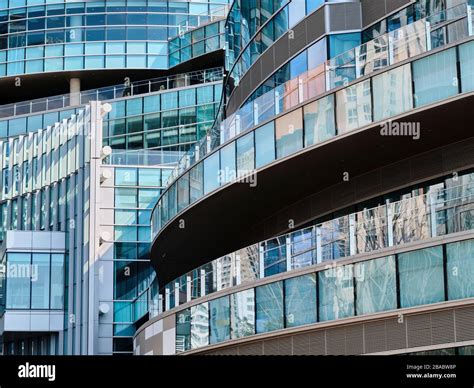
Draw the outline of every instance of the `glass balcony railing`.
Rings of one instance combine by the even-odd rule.
[[[468,179],[462,184],[443,189],[434,190],[424,194],[353,213],[258,243],[221,257],[195,269],[167,284],[163,289],[160,297],[151,297],[149,303],[154,305],[150,311],[154,315],[190,301],[218,291],[281,273],[370,252],[436,237],[474,229],[474,182],[471,175],[464,176]],[[164,306],[159,304],[164,300]]]
[[[153,150],[113,150],[111,155],[107,157],[103,160],[103,164],[110,165],[147,166],[157,166],[176,165],[183,156],[184,152],[175,151]]]
[[[394,64],[390,58],[396,58],[402,62],[384,72],[370,73],[376,66],[367,64],[375,62],[374,55],[368,55],[374,45],[373,41],[353,50],[353,54],[335,58],[323,66],[286,83],[241,109],[222,123],[218,131],[209,133],[194,149],[182,158],[168,181],[168,189],[163,192],[152,213],[152,233],[153,239],[173,219],[190,205],[222,186],[238,180],[277,160],[337,136],[376,122],[382,122],[413,109],[473,90],[471,59],[473,42],[458,44],[458,50],[450,47],[406,64],[404,61],[432,49],[433,23],[423,20],[405,28],[387,34],[389,64]],[[472,36],[472,10],[470,6],[462,5],[436,16],[436,28],[443,28],[450,34],[444,34],[444,41],[437,40],[437,48]],[[327,85],[337,88],[333,93],[326,93]],[[367,76],[358,83],[349,83],[362,75]],[[355,72],[350,61],[351,56],[355,58]],[[304,104],[305,100],[322,95],[319,99],[313,99]],[[272,121],[275,115],[286,112]],[[338,82],[348,86],[338,87]]]
[[[202,139],[183,159],[174,173],[170,178],[170,183],[199,159],[212,152],[215,148],[251,128],[306,101],[332,90],[346,85],[355,80],[433,49],[472,34],[472,5],[470,0],[469,3],[461,4],[408,25],[396,30],[383,34],[375,39],[339,55],[289,81],[277,86],[272,90],[244,105],[237,111],[225,119],[218,119],[207,136]],[[455,31],[450,38],[446,38],[447,34],[441,33],[448,28]]]
[[[222,80],[223,76],[223,67],[211,68],[213,69],[194,71],[176,75],[145,80],[90,90],[80,92],[77,96],[73,96],[76,100],[75,104],[71,99],[71,94],[66,94],[21,102],[0,106],[0,118],[4,118],[37,113],[45,111],[60,109],[84,105],[91,101],[105,101],[123,97],[134,96],[194,85]]]

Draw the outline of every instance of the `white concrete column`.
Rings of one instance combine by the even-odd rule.
[[[80,98],[81,84],[81,80],[78,78],[71,78],[70,81],[70,105],[73,106],[80,105]]]

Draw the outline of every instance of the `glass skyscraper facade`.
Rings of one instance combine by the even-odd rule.
[[[474,87],[474,3],[470,0],[385,0],[382,7],[378,2],[343,0],[256,0],[92,1],[0,0],[0,91],[0,164],[0,341],[3,354],[25,355],[322,354],[471,353],[474,301],[472,256],[474,249],[472,142],[467,115]]]

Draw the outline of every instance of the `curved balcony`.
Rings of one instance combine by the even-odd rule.
[[[225,42],[224,31],[224,21],[220,20],[192,30],[188,32],[179,35],[169,41],[169,66],[172,67],[180,65],[186,62],[213,52],[224,49]]]
[[[443,236],[370,254],[344,259],[337,263],[324,263],[235,287],[184,304],[149,321],[136,332],[134,342],[139,354],[172,354],[184,352],[197,353],[256,343],[284,337],[305,333],[315,334],[326,329],[344,331],[346,326],[353,329],[358,325],[363,337],[363,324],[368,330],[375,321],[383,325],[386,320],[397,326],[397,330],[387,330],[387,335],[393,335],[400,330],[410,331],[402,325],[414,315],[428,314],[425,330],[435,330],[443,327],[447,334],[455,331],[447,325],[452,321],[453,308],[459,322],[471,322],[472,318],[463,319],[463,308],[473,309],[474,293],[471,281],[474,271],[470,258],[474,247],[472,230]],[[411,335],[402,334],[396,345],[387,341],[382,341],[381,346],[368,346],[357,351],[352,347],[336,354],[352,354],[399,350],[424,345],[432,345],[430,335],[421,342],[411,339],[414,333],[412,328]],[[438,344],[457,342],[449,336],[440,338]],[[431,324],[439,313],[444,318],[443,323]],[[335,354],[330,349],[323,346],[320,354]],[[338,343],[343,345],[347,340],[343,334]],[[471,332],[466,340],[474,340]],[[472,197],[469,206],[472,212]],[[404,316],[403,323],[398,319]],[[451,314],[451,320],[445,318]]]
[[[250,131],[245,132],[236,139],[225,144],[180,176],[161,197],[153,214],[153,230],[154,242],[152,254],[162,285],[199,263],[224,254],[229,251],[268,237],[269,230],[248,230],[248,225],[256,226],[285,207],[314,193],[339,184],[344,173],[349,171],[352,177],[466,138],[470,133],[459,110],[472,98],[470,82],[471,65],[468,52],[471,42],[459,46],[460,74],[456,68],[457,58],[453,43],[442,48],[433,55],[425,54],[416,61],[407,60],[388,70],[338,90]],[[388,136],[381,138],[381,125],[391,118],[395,122],[421,123],[422,127],[430,129],[423,132],[423,142],[418,142],[406,136]],[[456,125],[449,133],[443,132],[440,117],[450,117]],[[252,188],[237,182],[249,181],[248,174],[258,177],[258,185]],[[447,82],[441,87],[432,82],[445,72]],[[335,166],[331,172],[320,169],[307,169],[309,165]],[[181,246],[177,252],[177,239],[188,238],[189,248]],[[235,202],[247,203],[247,208],[236,210]],[[288,188],[278,183],[292,180],[292,187]],[[203,200],[213,194],[212,206]],[[294,177],[300,175],[304,170],[304,179],[295,181]],[[209,239],[220,244],[201,244]],[[226,216],[223,220],[220,209],[226,209]],[[455,86],[451,79],[461,80]],[[388,100],[391,95],[396,104]],[[324,112],[318,119],[318,111]]]
[[[428,240],[434,238],[474,230],[474,225],[470,222],[471,213],[474,209],[474,174],[460,174],[455,182],[451,175],[446,181],[448,188],[442,189],[436,183],[428,193],[392,202],[302,228],[238,250],[203,265],[175,279],[162,288],[161,299],[164,303],[164,311],[226,289],[252,283],[282,273],[300,270],[304,268],[324,263],[331,265],[331,261],[378,254],[389,249],[403,249],[404,245]]]

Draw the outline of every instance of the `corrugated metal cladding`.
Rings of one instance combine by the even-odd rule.
[[[411,3],[411,0],[361,0],[362,8],[362,24],[363,28],[383,17],[389,13],[395,10]]]
[[[311,331],[272,339],[262,340],[236,346],[232,346],[202,353],[208,355],[345,355],[366,354],[399,350],[425,346],[439,345],[474,340],[474,305],[431,312],[406,315],[401,323],[395,318],[390,318],[374,321]]]

